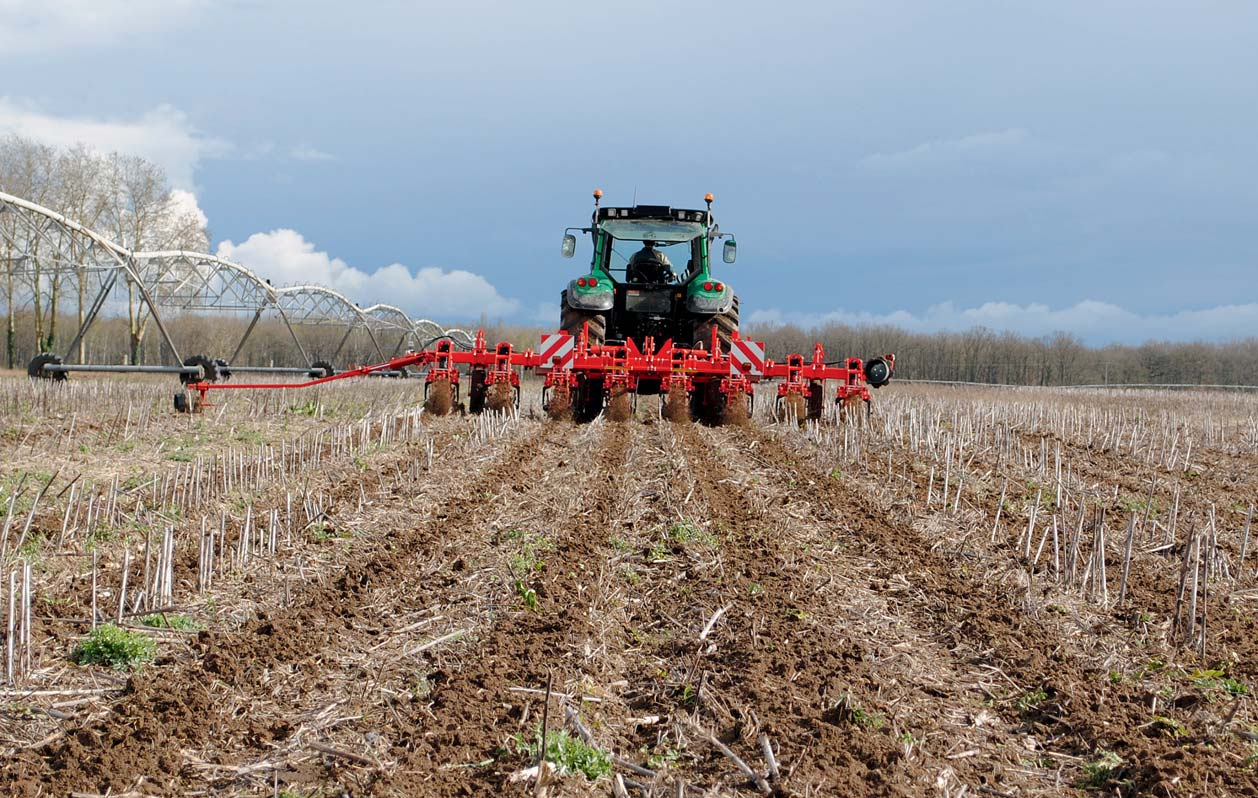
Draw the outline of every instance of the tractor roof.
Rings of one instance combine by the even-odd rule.
[[[617,219],[664,219],[689,222],[708,222],[711,218],[708,211],[704,210],[675,209],[668,206],[645,205],[638,205],[631,207],[600,207],[597,212],[597,221]]]

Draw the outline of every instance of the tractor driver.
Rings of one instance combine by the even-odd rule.
[[[673,283],[677,281],[677,277],[671,267],[671,263],[665,254],[656,249],[656,242],[651,240],[643,241],[643,248],[634,254],[630,259],[627,270],[627,281],[632,282],[663,283]]]

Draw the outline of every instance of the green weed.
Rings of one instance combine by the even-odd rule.
[[[535,590],[527,585],[525,581],[521,579],[516,579],[515,584],[515,588],[517,593],[521,598],[528,609],[534,612],[538,612],[540,607],[538,595]]]
[[[1124,761],[1114,752],[1098,750],[1098,760],[1083,765],[1083,786],[1095,787],[1099,788],[1104,787],[1120,773]]]
[[[1015,704],[1020,714],[1025,715],[1032,714],[1038,710],[1040,704],[1047,700],[1049,696],[1042,688],[1029,692],[1016,700]]]
[[[671,748],[667,748],[663,752],[654,754],[647,754],[646,758],[648,767],[653,770],[663,770],[679,761],[681,754],[677,749]],[[645,748],[642,753],[646,753]]]
[[[315,416],[319,411],[319,405],[315,400],[311,399],[303,403],[290,406],[290,411],[296,414],[311,417]]]
[[[1155,726],[1169,730],[1174,737],[1187,737],[1189,733],[1187,727],[1183,724],[1170,717],[1159,715],[1155,715],[1153,721]]]
[[[81,642],[74,652],[74,659],[81,664],[99,664],[118,670],[132,670],[141,667],[155,657],[156,645],[152,639],[141,633],[128,631],[111,624],[105,624],[92,631],[85,640]]]
[[[166,628],[190,632],[200,631],[203,627],[195,620],[186,616],[175,614],[155,613],[141,617],[141,623],[146,626],[157,628]]]
[[[683,545],[692,542],[698,542],[710,548],[714,548],[718,545],[714,535],[688,522],[682,522],[673,525],[668,531],[667,538],[672,543]]]
[[[612,763],[608,755],[561,730],[552,730],[545,735],[545,759],[559,770],[560,774],[582,774],[591,782],[609,776],[612,770]],[[536,759],[540,751],[541,729],[540,724],[532,741],[525,740],[522,734],[516,733],[514,740],[516,749],[525,754],[531,759]]]

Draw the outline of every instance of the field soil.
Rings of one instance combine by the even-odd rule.
[[[1241,531],[1258,487],[1254,402],[1225,399],[1206,407],[1142,396],[1097,401],[1054,393],[884,391],[873,415],[842,422],[834,406],[816,423],[762,401],[715,427],[692,422],[678,409],[620,398],[605,417],[584,425],[546,418],[529,384],[518,412],[505,392],[497,414],[433,417],[405,387],[382,383],[306,396],[234,397],[194,420],[167,413],[158,389],[76,388],[72,396],[17,380],[6,386],[0,500],[16,506],[1,570],[6,614],[30,565],[31,623],[15,632],[15,673],[0,692],[0,792],[16,796],[109,795],[438,796],[489,795],[1251,796],[1258,794],[1254,555]],[[108,622],[156,643],[155,658],[132,671],[81,662],[80,644]]]

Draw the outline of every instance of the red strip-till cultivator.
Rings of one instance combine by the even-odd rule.
[[[303,389],[345,379],[411,367],[426,369],[425,398],[430,408],[443,413],[462,403],[465,379],[468,411],[502,410],[518,404],[521,374],[526,369],[543,375],[543,408],[555,418],[570,414],[578,421],[591,420],[618,397],[659,396],[662,404],[680,399],[692,417],[718,424],[736,403],[751,404],[754,385],[767,380],[778,380],[775,411],[779,417],[820,418],[828,398],[846,407],[858,402],[867,407],[871,389],[889,382],[894,366],[894,355],[865,360],[849,358],[837,365],[827,364],[821,344],[816,345],[811,360],[792,354],[782,363],[764,358],[764,343],[731,336],[731,350],[683,347],[667,340],[657,347],[649,335],[640,346],[631,339],[616,345],[590,345],[587,331],[578,337],[562,331],[543,336],[539,350],[515,351],[511,343],[500,343],[490,349],[479,331],[472,351],[457,351],[448,340],[439,341],[433,349],[412,352],[383,363],[358,367],[319,379],[290,383],[193,383],[175,397],[176,409],[191,413],[208,404],[209,392],[247,389]]]
[[[827,363],[821,344],[815,345],[811,358],[793,353],[780,363],[765,358],[764,343],[741,338],[738,331],[739,298],[729,285],[712,277],[710,247],[723,238],[723,261],[734,263],[737,247],[732,235],[721,232],[711,214],[712,195],[706,195],[706,210],[674,209],[666,206],[600,207],[602,193],[597,190],[591,226],[566,230],[562,250],[566,258],[576,253],[576,231],[591,235],[593,251],[589,272],[571,281],[561,295],[560,330],[543,336],[538,350],[515,351],[509,342],[489,347],[480,331],[471,350],[457,350],[450,339],[377,365],[363,366],[303,383],[192,383],[176,399],[177,410],[194,411],[204,404],[209,391],[260,388],[299,389],[347,378],[414,367],[426,369],[425,398],[430,411],[442,413],[461,405],[465,377],[468,411],[502,410],[519,403],[520,372],[530,370],[544,375],[543,404],[550,416],[590,421],[606,408],[614,415],[624,415],[642,395],[659,396],[666,416],[684,414],[713,424],[750,411],[754,384],[768,380],[778,381],[774,413],[780,418],[820,418],[830,397],[844,410],[870,407],[869,387],[879,388],[893,377],[894,355]],[[686,265],[680,274],[674,271],[673,259]]]

